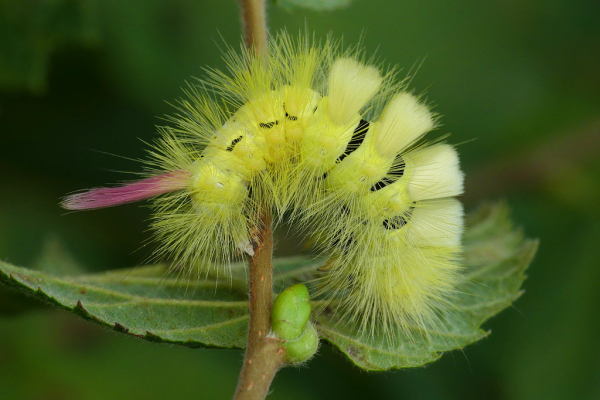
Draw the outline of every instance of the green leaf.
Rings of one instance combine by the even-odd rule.
[[[247,304],[246,269],[242,263],[232,266],[231,280],[209,276],[204,279],[178,279],[175,272],[169,273],[165,265],[148,266],[91,275],[61,276],[26,269],[0,262],[0,281],[101,324],[109,326],[119,331],[154,341],[174,343],[195,347],[244,348],[248,321]],[[484,337],[489,333],[479,328],[482,323],[511,304],[520,296],[524,273],[537,248],[537,241],[526,240],[520,232],[512,227],[506,206],[501,205],[486,205],[468,218],[468,229],[465,235],[465,255],[466,273],[459,287],[461,294],[456,303],[456,309],[441,316],[447,324],[428,331],[429,341],[417,342],[404,338],[393,345],[381,337],[365,337],[326,310],[315,318],[320,336],[346,354],[357,366],[369,370],[382,370],[420,366],[439,358],[443,352],[463,347]],[[276,292],[298,282],[308,282],[319,276],[318,268],[323,264],[319,259],[299,256],[285,259],[276,259],[274,265],[274,287]],[[44,256],[55,264],[56,258]]]
[[[489,332],[480,329],[481,324],[510,305],[522,294],[521,286],[525,278],[525,270],[529,265],[537,249],[538,241],[525,239],[520,231],[514,229],[508,217],[508,210],[505,205],[484,205],[468,218],[466,233],[464,237],[466,273],[458,288],[459,296],[454,309],[440,314],[440,320],[445,321],[443,326],[437,326],[427,330],[429,340],[417,341],[404,337],[395,343],[389,343],[383,336],[369,337],[357,333],[354,328],[330,315],[324,313],[317,317],[318,328],[322,337],[343,352],[358,366],[366,370],[377,371],[421,366],[437,359],[446,351],[462,348],[485,337]]]
[[[275,0],[275,3],[285,9],[290,10],[296,8],[304,8],[309,9],[315,11],[330,11],[346,7],[353,1],[351,0]]]
[[[178,343],[194,347],[202,346],[227,348],[244,346],[248,319],[246,295],[229,288],[225,283],[215,289],[215,280],[208,279],[195,282],[179,280],[168,274],[166,266],[162,265],[141,267],[133,270],[117,271],[101,274],[70,277],[61,277],[13,266],[0,261],[0,281],[29,292],[37,297],[74,312],[85,318],[126,333],[153,341]]]
[[[49,235],[44,241],[41,253],[33,264],[33,269],[55,275],[73,275],[82,273],[81,267],[64,247],[60,239],[55,235]],[[14,290],[4,286],[0,286],[0,314],[14,315],[28,311],[43,306],[40,302],[28,297],[25,293]]]
[[[165,265],[147,266],[92,275],[63,276],[64,270],[59,275],[17,267],[0,261],[0,281],[22,291],[76,313],[85,318],[125,333],[153,341],[176,343],[194,347],[244,348],[248,320],[245,269],[243,264],[233,265],[231,280],[221,278],[218,286],[216,277],[210,276],[205,279],[182,280],[169,273]],[[302,267],[314,270],[319,264],[304,257],[294,257],[275,261],[274,268],[276,272],[275,287],[283,288],[282,280],[295,280],[302,275]],[[45,251],[40,259],[42,265],[56,270],[56,253],[61,251],[56,243],[49,242],[50,251]],[[295,277],[289,278],[290,271],[294,271]],[[67,263],[73,262],[67,258]]]

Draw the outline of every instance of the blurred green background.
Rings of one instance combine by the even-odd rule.
[[[269,24],[273,32],[284,27],[294,33],[306,25],[323,38],[330,31],[352,44],[362,36],[369,51],[406,70],[425,59],[411,86],[424,92],[442,116],[442,129],[459,148],[467,175],[466,208],[471,209],[486,199],[506,199],[528,236],[541,238],[541,246],[524,286],[528,292],[514,305],[485,326],[494,331],[490,337],[425,368],[384,373],[364,373],[325,345],[307,367],[289,368],[277,374],[271,399],[600,399],[600,121],[600,1],[498,0],[479,2],[463,0],[357,0],[347,9],[326,13],[269,7]],[[234,0],[193,1],[173,0],[126,1],[122,0],[0,0],[0,258],[16,265],[34,266],[44,246],[56,238],[90,271],[128,267],[141,263],[152,251],[142,243],[149,237],[146,208],[132,205],[86,213],[67,214],[57,206],[60,197],[73,190],[131,179],[132,175],[120,171],[138,172],[147,147],[143,142],[155,138],[159,117],[174,111],[169,104],[179,97],[186,80],[202,74],[201,66],[223,67],[220,50],[225,42],[237,46],[241,35],[237,5]],[[26,309],[23,299],[0,288],[0,399],[214,399],[231,398],[243,356],[241,351],[197,350],[149,343],[107,331],[67,313],[44,306]],[[277,254],[297,253],[282,237]]]

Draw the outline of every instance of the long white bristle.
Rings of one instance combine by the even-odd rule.
[[[339,58],[333,62],[330,72],[328,82],[329,110],[329,115],[332,121],[339,125],[344,125],[356,115],[378,91],[383,81],[383,79],[377,68],[365,65],[351,58]]]
[[[381,155],[390,157],[400,152],[426,133],[433,129],[435,125],[430,110],[424,105],[420,103],[416,97],[406,92],[402,92],[394,96],[386,106],[379,121],[379,126],[377,138],[375,142],[376,148]]]
[[[463,208],[461,203],[455,199],[446,199],[441,201],[435,201],[426,203],[414,209],[413,213],[407,226],[407,241],[413,245],[421,247],[455,247],[460,246],[463,229]]]
[[[463,188],[464,175],[460,169],[458,155],[455,149],[451,146],[447,144],[438,144],[415,152],[407,157],[414,163],[414,171],[408,184],[408,191],[411,197],[415,200],[422,200],[456,196],[463,192]]]

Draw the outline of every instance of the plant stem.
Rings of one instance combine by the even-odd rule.
[[[272,280],[273,267],[272,263],[273,241],[271,209],[263,204],[259,212],[260,216],[257,239],[253,247],[254,253],[249,259],[249,327],[245,357],[238,381],[234,400],[260,400],[266,397],[271,383],[278,369],[285,364],[285,351],[281,346],[279,340],[268,336],[271,330],[271,316],[273,285]],[[240,4],[244,30],[245,43],[250,51],[254,51],[257,56],[266,58],[267,52],[267,38],[265,0],[240,0]]]
[[[265,0],[239,0],[240,4],[245,43],[248,49],[254,49],[258,55],[266,56],[267,50],[267,36]]]
[[[249,309],[250,317],[246,352],[244,362],[239,378],[235,396],[235,400],[253,400],[265,398],[273,378],[278,369],[285,364],[285,351],[280,345],[279,340],[267,336],[271,329],[272,283],[272,255],[273,245],[271,216],[267,209],[264,209],[259,243],[254,246],[254,256],[250,257],[249,268]]]

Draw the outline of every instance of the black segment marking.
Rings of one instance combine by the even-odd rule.
[[[373,185],[370,190],[374,192],[384,188],[389,185],[395,182],[404,175],[404,171],[406,165],[403,159],[400,155],[397,155],[391,168],[387,175],[378,182]]]
[[[341,232],[339,231],[334,235],[332,244],[333,246],[338,248],[345,253],[348,253],[350,249],[354,242],[354,238],[351,236],[342,237]]]
[[[353,135],[344,152],[336,161],[336,163],[340,163],[347,156],[357,149],[361,145],[364,140],[367,131],[369,127],[369,122],[361,119],[357,127],[354,131]],[[319,181],[324,180],[328,175],[328,171],[322,176],[316,179]]]
[[[408,210],[401,215],[395,216],[390,218],[383,221],[383,225],[385,229],[390,230],[396,230],[402,228],[407,225],[412,215],[415,206],[411,206]]]
[[[397,216],[384,220],[383,223],[384,228],[388,230],[396,230],[401,228],[405,226],[408,222],[404,216],[400,215],[401,216]]]
[[[274,126],[279,124],[279,121],[275,120],[277,121],[265,123],[261,123],[258,125],[262,128],[266,128],[269,129],[273,127]]]
[[[242,140],[243,136],[240,136],[238,137],[232,141],[230,145],[226,148],[226,150],[232,152],[236,144],[240,142]]]
[[[356,278],[355,274],[349,274],[347,278],[348,282],[348,286],[351,288],[355,286]]]
[[[369,127],[369,122],[361,119],[357,127],[354,131],[353,135],[344,152],[337,160],[336,163],[340,163],[346,157],[356,150],[361,145],[364,140],[367,131]]]
[[[404,175],[406,164],[402,156],[401,155],[397,155],[392,165],[392,167],[389,172],[389,175],[393,176],[396,180]]]
[[[395,180],[387,177],[384,177],[383,179],[373,185],[370,189],[372,191],[377,191],[385,187],[394,182],[395,182]]]
[[[286,118],[292,121],[294,121],[298,120],[298,118],[297,116],[293,116],[289,115],[285,108],[285,103],[283,103],[283,110],[284,108]]]

